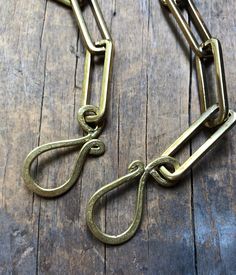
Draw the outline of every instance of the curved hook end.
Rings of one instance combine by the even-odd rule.
[[[107,244],[114,245],[118,245],[123,243],[127,241],[133,237],[140,223],[142,213],[143,193],[143,187],[145,183],[144,181],[140,180],[139,187],[138,196],[136,204],[135,216],[132,223],[126,231],[118,235],[110,235],[106,233],[101,231],[94,221],[95,217],[95,207],[97,203],[104,195],[113,190],[124,184],[128,184],[132,183],[135,178],[139,177],[143,174],[145,169],[144,164],[140,161],[133,161],[129,167],[129,172],[127,175],[120,178],[104,186],[97,191],[90,199],[87,205],[86,212],[86,221],[89,228],[93,235],[102,242]]]
[[[105,146],[103,142],[96,139],[88,140],[92,137],[89,135],[82,138],[77,139],[73,140],[60,141],[42,145],[36,148],[29,153],[24,162],[22,176],[27,187],[32,191],[41,197],[52,198],[59,196],[67,192],[76,182],[81,172],[86,159],[88,155],[98,156],[103,154],[105,151]],[[82,146],[76,158],[74,166],[72,172],[71,176],[61,185],[55,188],[44,188],[39,185],[36,181],[31,174],[31,167],[35,159],[42,154],[48,151],[61,148],[70,147],[79,147]]]

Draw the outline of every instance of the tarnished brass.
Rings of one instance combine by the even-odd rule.
[[[191,19],[195,25],[196,28],[203,42],[205,42],[211,38],[211,35],[204,22],[199,12],[196,7],[192,1],[193,0],[182,0],[178,1],[174,0],[162,0],[162,3],[167,6],[175,18],[183,33],[190,46],[197,56],[203,57],[204,53],[201,48],[189,25],[182,14],[182,13],[178,5],[180,4],[186,8],[191,16]]]
[[[203,65],[204,62],[207,61],[213,57],[213,59],[215,66],[215,70],[217,86],[217,102],[216,102],[219,106],[219,112],[217,113],[217,117],[207,122],[205,126],[211,127],[215,127],[222,124],[226,120],[228,116],[229,111],[227,93],[226,82],[225,77],[223,57],[221,45],[218,39],[212,38],[208,40],[200,46],[205,51],[209,52],[210,56],[203,58],[196,56],[196,65],[198,80],[199,93],[201,113],[205,112],[208,108],[208,98],[207,96],[212,89],[213,88],[207,89],[206,81],[206,77],[204,76]]]

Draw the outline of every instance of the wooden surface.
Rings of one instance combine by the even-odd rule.
[[[175,188],[165,189],[150,181],[147,186],[144,215],[141,226],[134,238],[126,244],[117,247],[105,246],[90,235],[85,223],[85,204],[96,189],[127,173],[127,167],[133,160],[138,159],[148,162],[159,156],[199,114],[199,106],[194,65],[189,48],[171,16],[162,8],[158,0],[98,0],[114,40],[116,52],[108,108],[106,129],[100,138],[106,143],[106,154],[98,158],[92,158],[87,161],[82,175],[71,191],[61,198],[53,200],[40,199],[25,188],[21,175],[22,163],[27,153],[37,145],[56,140],[77,137],[83,135],[76,122],[83,76],[84,51],[71,10],[50,1],[42,0],[0,1],[0,145],[0,274],[213,274],[236,274],[236,159],[235,130],[231,131],[220,145],[211,152]],[[235,74],[236,52],[236,6],[234,0],[213,0],[205,1],[195,0],[212,34],[222,40],[230,103],[231,108],[236,109],[236,85]],[[99,215],[102,228],[111,233],[123,232],[130,223],[134,208],[137,185],[133,185],[122,192],[104,201]],[[47,187],[54,181],[63,181],[70,173],[74,155],[66,155],[53,153],[54,161],[43,162],[40,158],[36,177]],[[98,103],[101,72],[96,70],[93,78],[92,101]],[[181,152],[179,158],[183,162],[204,140],[197,138]],[[95,24],[86,10],[88,25],[97,39],[97,33]]]

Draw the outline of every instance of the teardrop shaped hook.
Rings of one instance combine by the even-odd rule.
[[[54,142],[42,145],[32,150],[26,158],[24,162],[23,168],[23,172],[22,176],[24,180],[27,187],[32,191],[38,195],[44,197],[50,198],[59,196],[63,194],[69,190],[76,182],[80,174],[83,167],[85,161],[88,155],[92,155],[97,156],[102,155],[105,151],[105,146],[103,142],[97,139],[92,139],[90,133],[86,136],[81,138]],[[53,188],[45,188],[41,187],[31,175],[31,168],[34,161],[37,157],[46,152],[49,151],[61,148],[66,148],[68,147],[81,147],[80,151],[77,156],[75,162],[72,172],[71,176],[61,185],[57,187]]]
[[[93,235],[102,242],[107,244],[114,245],[118,245],[123,243],[127,241],[132,238],[135,234],[140,224],[142,216],[143,208],[144,188],[146,183],[149,176],[152,175],[157,182],[161,185],[166,186],[170,186],[174,183],[168,183],[166,179],[162,178],[157,169],[164,165],[171,165],[175,170],[178,166],[178,162],[171,157],[167,156],[163,156],[151,162],[145,169],[143,162],[139,161],[134,161],[129,167],[129,173],[126,175],[104,186],[97,191],[90,199],[87,205],[86,214],[86,218],[87,224]],[[118,235],[110,235],[106,233],[101,231],[94,221],[95,209],[97,203],[101,198],[103,196],[109,192],[124,184],[131,184],[136,178],[140,177],[138,187],[135,211],[134,217],[131,224],[126,231]]]
[[[135,179],[141,176],[144,172],[144,164],[140,161],[134,161],[128,168],[129,172],[128,174],[104,186],[96,192],[94,194],[90,199],[87,206],[86,213],[86,218],[87,224],[93,235],[101,241],[105,243],[114,245],[122,243],[126,241],[132,237],[137,229],[142,211],[142,203],[143,197],[142,199],[143,194],[142,189],[139,188],[138,197],[136,205],[136,209],[135,218],[130,227],[123,233],[117,236],[113,236],[102,232],[96,224],[95,225],[94,218],[95,206],[99,199],[107,193],[126,183],[129,184]]]

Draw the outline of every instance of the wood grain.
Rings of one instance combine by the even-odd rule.
[[[116,51],[108,105],[106,126],[101,138],[107,146],[105,156],[87,159],[82,175],[72,190],[62,197],[51,200],[40,199],[25,188],[21,175],[22,163],[27,153],[37,145],[52,141],[77,137],[82,135],[76,120],[83,77],[84,50],[71,10],[50,0],[23,1],[11,0],[7,1],[0,0],[0,124],[0,270],[0,274],[212,274],[236,274],[236,206],[234,200],[236,193],[235,181],[236,149],[234,138],[235,129],[174,188],[164,189],[150,179],[147,186],[142,224],[134,238],[124,245],[115,247],[103,245],[90,234],[85,224],[85,210],[88,199],[100,187],[127,173],[128,165],[137,158],[147,163],[159,156],[199,114],[196,75],[192,53],[172,17],[157,1],[151,0],[108,1],[98,0],[114,41]],[[233,0],[215,0],[205,1],[195,0],[196,4],[213,35],[222,41],[231,109],[236,109],[235,83],[236,42],[235,33],[236,23],[234,17],[236,7]],[[137,182],[105,197],[96,216],[102,229],[115,234],[123,232],[132,220],[136,198]],[[36,169],[36,176],[44,186],[52,186],[52,182],[63,182],[70,174],[73,161],[77,152],[66,153],[62,150],[57,153],[49,153],[39,159]],[[96,65],[92,78],[91,101],[98,105],[101,79],[101,66]],[[186,146],[178,156],[181,161],[185,160],[205,139],[201,136]],[[94,39],[99,38],[96,26],[90,11],[86,7],[85,16]]]
[[[196,255],[197,271],[201,274],[234,274],[236,270],[235,256],[236,254],[236,223],[235,200],[236,190],[235,184],[236,180],[235,169],[235,147],[234,136],[235,130],[232,130],[216,148],[209,153],[207,157],[203,159],[193,172],[193,192],[194,218],[196,242]],[[230,107],[235,110],[235,92],[236,84],[233,76],[235,71],[234,65],[236,60],[235,49],[236,44],[235,35],[235,21],[234,16],[236,9],[234,1],[227,1],[227,3],[219,3],[219,1],[211,1],[207,3],[201,1],[197,1],[197,5],[202,12],[206,23],[209,27],[212,34],[220,40],[223,48],[227,83]],[[192,94],[191,115],[194,120],[198,115],[198,110],[196,102],[198,102],[197,94],[196,75],[193,69],[192,84],[191,88]],[[195,150],[204,142],[205,138],[200,138],[192,143],[192,150]]]

